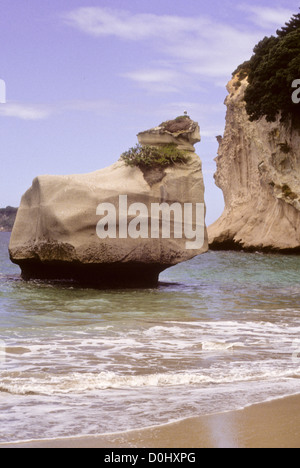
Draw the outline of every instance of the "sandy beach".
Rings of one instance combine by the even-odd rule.
[[[187,419],[178,422],[157,427],[106,435],[34,441],[24,443],[2,444],[0,448],[300,448],[300,395],[294,396],[255,405],[246,408],[242,410]]]

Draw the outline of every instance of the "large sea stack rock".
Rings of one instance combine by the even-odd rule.
[[[23,279],[59,279],[74,280],[82,284],[89,284],[99,287],[124,287],[157,286],[159,273],[167,268],[207,251],[207,236],[203,215],[196,226],[196,206],[201,207],[204,202],[204,188],[200,158],[194,152],[193,142],[200,141],[199,126],[186,117],[182,127],[173,132],[168,128],[158,127],[138,135],[142,144],[151,137],[151,145],[165,144],[166,137],[181,146],[185,144],[190,156],[189,163],[163,168],[159,177],[156,169],[152,175],[150,169],[148,173],[136,167],[129,167],[121,160],[107,168],[88,174],[64,176],[39,176],[33,182],[32,186],[23,196],[12,234],[9,249],[11,261],[21,266]],[[192,219],[186,216],[187,228],[180,237],[171,216],[170,225],[170,235],[164,238],[161,224],[159,232],[151,231],[151,208],[162,203],[170,205],[177,202],[176,209],[181,208],[183,217],[185,206],[194,207]],[[193,242],[190,232],[198,232],[198,242]],[[107,229],[107,238],[100,238],[99,234]],[[129,235],[128,226],[132,221],[133,225]]]
[[[240,83],[236,75],[228,85],[229,94],[225,102],[227,106],[226,124],[224,137],[219,139],[219,146],[215,179],[217,186],[221,188],[224,196],[225,206],[223,214],[208,230],[210,247],[214,249],[238,249],[287,252],[300,252],[300,131],[287,124],[283,125],[280,121],[280,115],[276,121],[271,123],[262,117],[259,121],[251,122],[246,111],[244,97],[245,90],[248,84],[247,77]]]

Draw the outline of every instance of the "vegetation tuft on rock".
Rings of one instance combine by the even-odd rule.
[[[190,158],[185,152],[177,148],[176,144],[170,144],[155,146],[146,145],[144,146],[137,144],[136,146],[123,153],[120,158],[127,166],[145,168],[163,168],[177,164],[186,164]]]

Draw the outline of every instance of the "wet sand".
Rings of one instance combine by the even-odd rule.
[[[242,410],[187,419],[161,426],[113,434],[94,436],[35,441],[15,444],[0,444],[0,448],[300,448],[300,395],[298,395],[248,407]]]

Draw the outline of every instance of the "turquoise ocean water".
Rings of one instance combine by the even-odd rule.
[[[21,281],[19,269],[8,260],[9,233],[0,233],[0,442],[108,433],[161,424],[188,417],[231,410],[275,398],[300,393],[300,257],[236,252],[210,252],[166,271],[160,277],[161,283],[157,289],[123,290],[116,291],[74,288],[71,284],[59,284]]]

